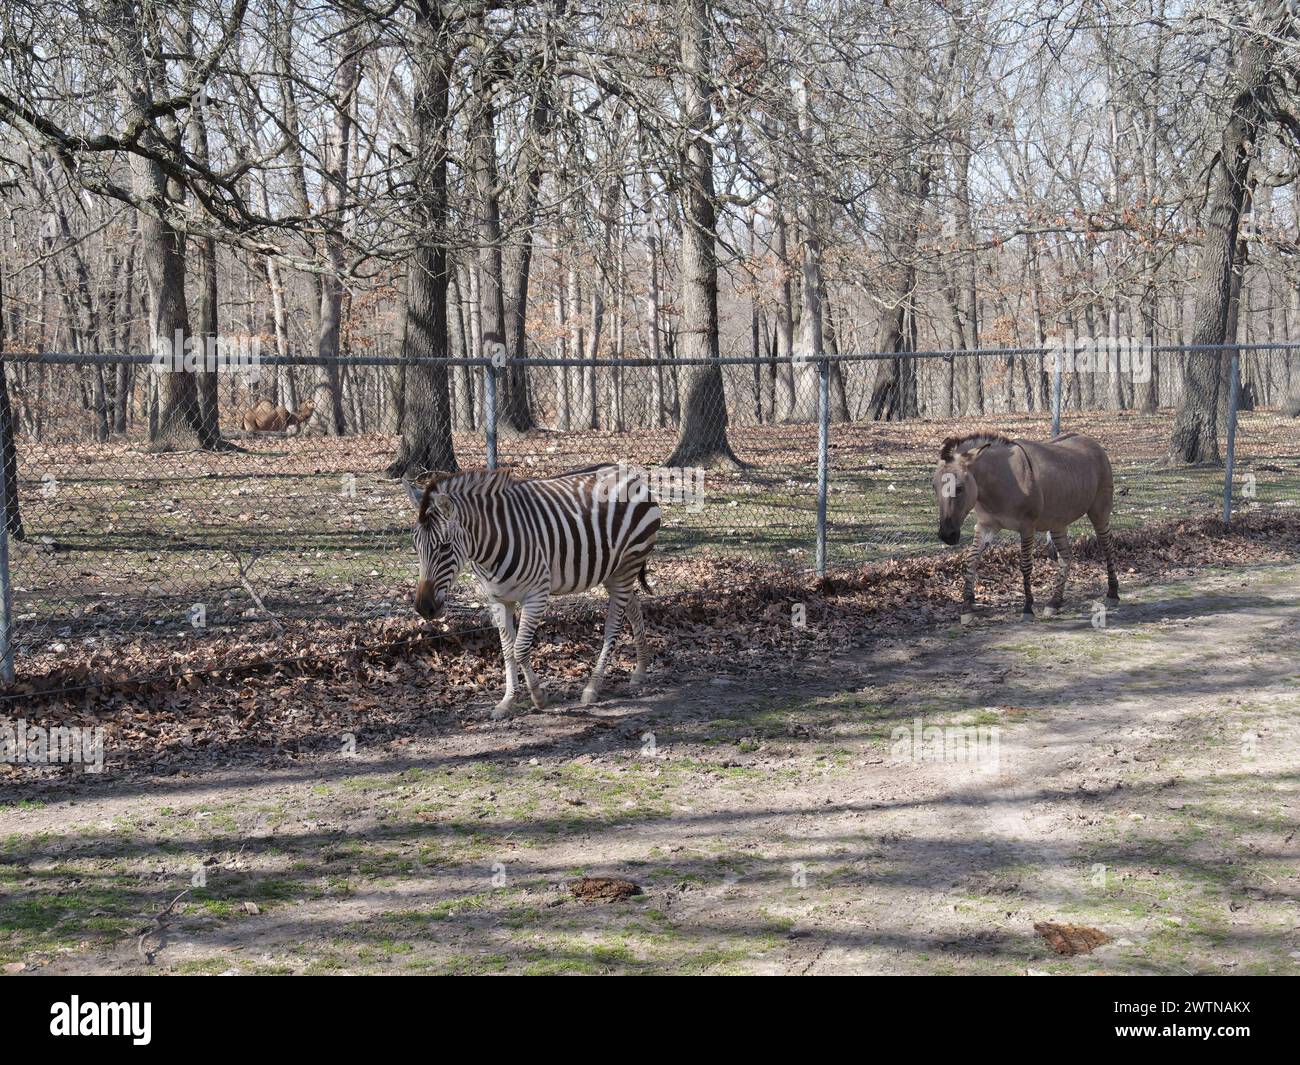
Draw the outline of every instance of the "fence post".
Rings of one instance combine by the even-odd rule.
[[[1239,397],[1239,349],[1234,347],[1231,357],[1228,412],[1227,419],[1227,445],[1224,480],[1223,503],[1223,520],[1225,525],[1230,524],[1231,518],[1232,489],[1235,460],[1235,443]]]
[[[1052,421],[1051,435],[1054,437],[1059,435],[1061,430],[1061,414],[1063,387],[1063,370],[1061,354],[1061,348],[1055,346],[1052,348],[1053,368]]]
[[[485,366],[485,413],[486,459],[488,469],[495,469],[497,465],[497,394],[496,365],[491,362]]]
[[[819,387],[818,410],[819,433],[818,452],[818,502],[816,556],[816,572],[818,577],[824,577],[826,572],[827,534],[827,514],[830,416],[829,407],[829,361],[824,355],[819,359],[818,378]]]
[[[9,551],[9,528],[8,469],[10,456],[5,446],[6,442],[12,440],[11,426],[0,424],[0,681],[7,684],[15,680],[14,653],[12,643],[12,592]],[[5,373],[3,361],[0,359],[0,374]]]

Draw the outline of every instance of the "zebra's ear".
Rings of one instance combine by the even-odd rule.
[[[451,517],[453,512],[453,507],[451,499],[447,495],[434,493],[430,498],[430,504],[442,517],[447,518]]]
[[[404,487],[409,497],[414,510],[418,513],[421,505],[423,490],[418,486],[414,484],[404,475],[401,480]]]

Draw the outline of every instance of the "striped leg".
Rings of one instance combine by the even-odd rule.
[[[1058,571],[1051,598],[1044,612],[1048,616],[1056,614],[1062,606],[1070,566],[1072,559],[1067,530],[1054,530],[1050,533],[1052,546],[1054,546]]]
[[[1097,530],[1097,536],[1103,551],[1107,568],[1107,601],[1113,604],[1119,603],[1119,593],[1117,575],[1114,559],[1112,543],[1109,527]]]
[[[621,628],[629,600],[633,593],[631,579],[625,578],[620,583],[604,582],[609,594],[609,603],[604,634],[604,642],[592,674],[582,694],[582,704],[587,705],[597,700],[609,658]]]
[[[514,660],[522,671],[535,708],[540,710],[545,708],[546,698],[536,675],[531,666],[531,660],[536,632],[543,618],[549,599],[548,593],[543,590],[528,594],[522,601],[517,634],[514,641]]]
[[[500,719],[506,716],[513,706],[517,681],[517,674],[514,654],[515,636],[514,603],[494,602],[490,606],[499,630],[505,668],[506,690],[504,696],[491,713],[492,719]]]
[[[963,609],[968,611],[973,609],[975,604],[975,589],[977,578],[979,561],[982,555],[997,535],[997,531],[977,524],[973,544],[967,562],[967,569],[963,595]]]
[[[1034,531],[1021,531],[1020,556],[1020,568],[1022,576],[1024,597],[1023,610],[1023,617],[1033,618],[1033,598],[1031,582],[1032,562],[1032,556],[1035,539]]]
[[[636,667],[629,679],[630,686],[636,687],[642,684],[645,680],[649,659],[643,611],[638,592],[633,591],[630,596],[627,607],[627,614],[636,644]]]

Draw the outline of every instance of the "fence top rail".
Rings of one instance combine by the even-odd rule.
[[[1064,349],[1060,345],[1038,347],[949,349],[908,352],[857,352],[772,356],[721,356],[717,358],[567,358],[531,356],[520,358],[454,357],[441,358],[392,355],[343,355],[334,357],[288,354],[222,357],[218,354],[208,359],[204,368],[239,371],[281,366],[394,367],[434,366],[447,367],[496,367],[500,370],[510,366],[581,367],[684,367],[705,365],[768,366],[788,365],[798,366],[907,359],[947,359],[985,357],[1049,356]],[[46,352],[11,352],[0,354],[0,363],[85,366],[108,365],[143,365],[166,371],[169,362],[153,354]],[[1176,344],[1152,345],[1143,349],[1154,354],[1183,354],[1195,352],[1243,353],[1300,350],[1300,341],[1276,341],[1233,344]],[[1077,338],[1075,343],[1090,342],[1097,338]]]

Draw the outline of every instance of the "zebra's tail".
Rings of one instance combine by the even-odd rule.
[[[638,579],[641,586],[647,593],[652,592],[652,588],[647,582],[646,577],[647,567],[647,563],[644,561],[638,574]]]

